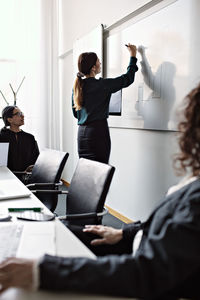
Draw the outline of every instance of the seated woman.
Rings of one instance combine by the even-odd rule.
[[[1,291],[5,291],[8,287],[35,288],[38,277],[32,275],[39,271],[39,283],[37,287],[41,289],[73,291],[100,294],[100,293],[125,297],[134,297],[146,299],[175,299],[181,297],[199,299],[200,253],[200,182],[199,178],[200,168],[200,84],[191,91],[186,99],[186,107],[184,113],[184,119],[179,124],[180,137],[179,142],[181,153],[175,158],[179,168],[183,173],[188,173],[189,177],[172,189],[165,198],[152,213],[146,222],[127,225],[123,230],[117,230],[112,228],[100,226],[89,226],[85,228],[86,233],[94,233],[100,237],[92,241],[93,245],[104,244],[113,244],[126,243],[124,254],[133,244],[133,250],[132,254],[109,255],[95,259],[81,258],[45,256],[38,261],[12,258],[0,264],[0,279]]]
[[[31,171],[31,168],[34,164],[39,154],[39,151],[37,143],[33,135],[22,130],[20,128],[24,123],[24,115],[21,111],[17,106],[8,106],[3,109],[2,113],[2,117],[5,125],[0,132],[0,142],[9,142],[8,164],[8,168],[12,171]]]

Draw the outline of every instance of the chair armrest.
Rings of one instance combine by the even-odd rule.
[[[31,175],[32,173],[31,172],[21,171],[11,171],[15,174],[24,175]]]
[[[58,217],[59,220],[70,220],[83,219],[99,217],[102,217],[108,213],[108,211],[105,207],[103,210],[103,211],[98,213],[94,212],[78,214],[73,214],[61,216]]]
[[[56,190],[31,190],[32,193],[44,193],[59,194],[68,194],[68,191]]]
[[[62,181],[57,182],[59,183],[35,183],[27,184],[26,187],[29,188],[36,188],[36,189],[40,187],[47,187],[51,188],[51,187],[53,188],[54,187],[63,185]]]

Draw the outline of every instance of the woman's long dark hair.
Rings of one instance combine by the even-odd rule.
[[[80,55],[78,59],[78,68],[79,72],[77,73],[77,77],[75,81],[73,89],[74,93],[74,107],[76,110],[80,110],[82,108],[83,102],[83,88],[84,80],[81,78],[83,77],[90,74],[90,72],[92,68],[96,63],[97,59],[97,57],[96,53],[92,52],[85,52]]]
[[[184,120],[179,123],[178,128],[180,132],[179,140],[179,145],[181,152],[175,156],[174,163],[176,171],[181,175],[185,174],[189,168],[190,172],[191,171],[194,176],[200,175],[200,82],[197,87],[192,90],[185,98],[186,106],[184,112]]]
[[[6,128],[6,126],[10,126],[10,124],[7,119],[10,118],[14,117],[13,116],[13,113],[14,109],[18,108],[18,107],[14,105],[15,106],[6,106],[2,111],[2,118],[4,122],[5,126]]]

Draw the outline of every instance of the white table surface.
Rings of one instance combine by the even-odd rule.
[[[68,256],[83,256],[95,259],[95,255],[69,230],[57,219],[53,221],[47,222],[38,222],[18,221],[14,219],[12,222],[21,222],[24,226],[23,235],[24,235],[20,243],[19,249],[17,255],[19,257],[24,257],[28,258],[41,256],[42,254],[47,253],[49,249],[45,249],[44,244],[42,247],[37,243],[32,243],[31,248],[35,244],[35,249],[32,249],[32,254],[30,253],[29,248],[30,246],[28,240],[30,231],[37,231],[38,227],[41,233],[46,233],[47,228],[47,224],[54,224],[55,228],[56,245],[55,249],[55,255]],[[30,292],[32,291],[25,291],[20,289],[12,288],[3,293],[0,297],[1,300],[41,300],[61,300],[67,299],[80,300],[78,299],[89,300],[109,300],[116,299],[120,300],[124,300],[128,298],[119,298],[103,296],[80,294],[70,293],[64,292],[60,293],[44,291]],[[35,195],[31,194],[31,196],[27,198],[4,200],[0,200],[0,213],[7,213],[7,209],[13,207],[44,207],[44,212],[50,214],[51,212],[37,199]],[[11,180],[11,184],[15,179],[20,185],[22,184],[14,174],[10,172],[8,168],[4,167],[0,167],[0,185],[2,180]],[[2,224],[9,223],[7,222],[0,222],[0,229]],[[50,250],[50,254],[54,254]]]

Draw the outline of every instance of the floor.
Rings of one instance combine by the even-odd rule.
[[[122,227],[124,223],[120,220],[112,215],[108,213],[103,217],[102,224],[107,226],[111,226],[118,229]],[[64,195],[59,195],[59,199],[55,212],[60,216],[65,214],[66,208],[66,196]],[[67,188],[66,186],[62,186],[62,190],[67,190]]]

